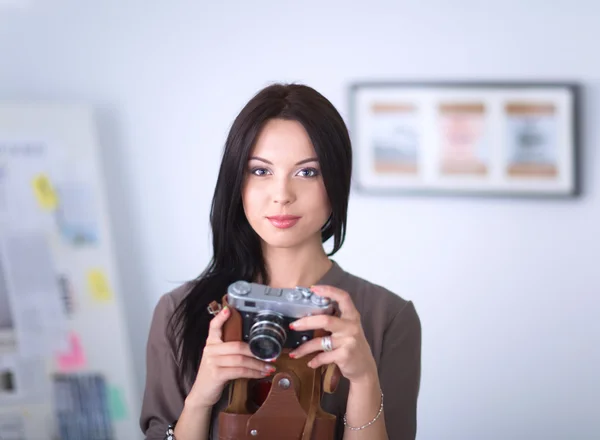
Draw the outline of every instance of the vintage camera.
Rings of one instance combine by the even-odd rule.
[[[242,281],[236,281],[229,286],[227,292],[227,299],[229,306],[238,310],[242,317],[243,328],[242,333],[243,340],[249,344],[251,351],[255,357],[267,361],[276,360],[284,348],[295,348],[301,344],[313,338],[314,330],[304,331],[295,331],[289,328],[290,323],[302,317],[321,314],[334,314],[336,309],[336,303],[325,297],[319,296],[306,287],[284,288],[274,288],[259,284]]]

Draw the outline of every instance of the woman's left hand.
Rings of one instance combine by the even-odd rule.
[[[347,292],[332,286],[312,286],[311,290],[320,296],[327,297],[337,302],[341,313],[341,317],[326,315],[315,315],[302,318],[290,324],[291,329],[299,331],[322,329],[331,332],[332,351],[323,352],[322,338],[318,337],[304,343],[290,353],[291,358],[300,358],[308,354],[321,351],[307,364],[312,368],[317,368],[323,365],[334,363],[339,367],[341,374],[351,382],[359,382],[377,377],[377,367],[364,333],[361,323],[360,315],[355,307],[351,298]]]

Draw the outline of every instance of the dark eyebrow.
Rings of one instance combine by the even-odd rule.
[[[312,157],[300,161],[295,164],[295,165],[299,165],[310,162],[318,162],[318,158],[314,157]],[[248,159],[250,160],[257,160],[268,164],[273,165],[273,163],[263,158],[257,157],[258,156],[253,156]]]

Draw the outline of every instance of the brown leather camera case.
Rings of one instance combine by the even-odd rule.
[[[298,359],[291,359],[288,354],[291,350],[285,348],[283,352],[273,364],[276,368],[270,390],[265,400],[258,408],[251,402],[250,389],[250,381],[246,379],[237,379],[231,383],[228,407],[219,414],[219,440],[334,440],[336,417],[321,408],[322,392],[334,393],[340,378],[339,368],[333,364],[315,369],[308,367],[307,363],[315,354]],[[242,340],[242,317],[237,310],[230,308],[231,316],[226,322],[223,331],[224,342]],[[315,337],[326,335],[325,331],[315,331]],[[223,307],[227,305],[226,294],[222,299]],[[212,302],[212,309],[218,307],[217,302]]]

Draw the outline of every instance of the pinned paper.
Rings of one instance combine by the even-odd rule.
[[[16,411],[11,411],[7,413],[3,411],[0,415],[0,439],[5,439],[9,440],[13,439],[17,439],[17,440],[26,438],[25,429],[25,421],[23,418],[23,416]]]
[[[7,210],[7,183],[6,185],[7,177],[7,168],[6,164],[2,162],[2,157],[0,153],[0,216],[4,214]]]
[[[106,302],[112,300],[113,296],[110,286],[106,277],[104,273],[99,269],[89,270],[87,279],[88,281],[88,287],[92,295],[93,299],[99,302]]]
[[[124,420],[127,418],[127,411],[124,399],[122,390],[119,388],[111,385],[108,389],[108,398],[109,408],[111,419],[115,421]]]
[[[60,205],[57,210],[56,220],[63,237],[71,244],[78,246],[96,244],[99,238],[98,221],[98,207],[95,201],[96,197],[92,187],[88,184],[73,182],[62,182],[57,189],[60,201]]]
[[[86,366],[87,361],[86,360],[82,344],[78,335],[74,333],[70,333],[69,338],[69,350],[65,353],[59,353],[57,360],[59,368],[61,372],[70,372],[81,369]]]
[[[39,204],[43,209],[48,210],[55,210],[58,205],[58,198],[54,189],[48,177],[44,174],[40,174],[35,177],[32,182],[34,193]]]
[[[60,291],[56,282],[56,263],[49,240],[42,229],[2,235],[0,246],[4,252],[4,257],[9,263],[10,284],[0,287],[0,297],[4,296],[8,298],[9,311],[12,318],[15,337],[18,342],[18,351],[21,356],[33,358],[51,356],[57,351],[65,351],[68,345],[68,324],[61,306]],[[0,300],[0,309],[6,301]],[[32,268],[35,268],[35,276],[32,276]],[[7,315],[4,309],[0,315]]]

